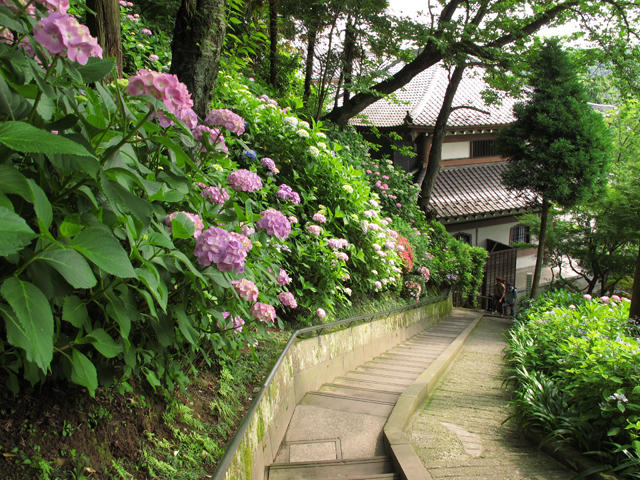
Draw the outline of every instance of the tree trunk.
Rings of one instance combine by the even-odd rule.
[[[194,110],[199,116],[204,117],[209,109],[218,72],[220,55],[222,50],[226,27],[225,14],[226,0],[183,0],[177,15],[172,44],[172,58],[171,73],[176,74],[181,82],[185,83],[194,101]]]
[[[631,302],[629,317],[632,318],[640,318],[640,249],[639,249],[632,289],[632,304]]]
[[[452,108],[452,103],[464,72],[465,65],[463,64],[455,67],[445,94],[442,106],[437,119],[434,130],[425,177],[421,186],[421,195],[420,206],[427,213],[429,209],[429,203],[440,167],[442,155],[442,147],[446,132],[447,124]]]
[[[269,17],[270,23],[269,27],[270,35],[270,82],[273,87],[277,89],[277,52],[278,30],[277,26],[278,20],[278,0],[269,0]]]
[[[317,33],[315,26],[309,26],[307,33],[308,37],[307,54],[305,68],[304,90],[303,97],[303,103],[307,106],[311,91],[311,85],[313,74],[313,69],[315,53],[315,48]]]
[[[352,81],[353,67],[353,63],[355,55],[357,36],[357,32],[355,28],[355,21],[352,22],[351,17],[349,17],[347,23],[345,34],[344,57],[343,71],[341,75],[344,79],[344,99],[343,103],[348,101],[350,97],[350,90]]]
[[[103,50],[103,57],[115,57],[116,65],[116,74],[117,78],[123,78],[123,59],[121,43],[120,7],[117,0],[87,0],[86,4],[89,9],[95,11],[96,16],[87,11],[87,26],[93,36],[97,37],[99,43]]]
[[[541,272],[544,259],[544,248],[546,237],[546,233],[550,203],[547,199],[543,199],[540,228],[539,239],[536,262],[532,284],[531,297],[536,298],[541,276]]]

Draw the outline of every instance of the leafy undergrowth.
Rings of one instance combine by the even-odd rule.
[[[68,384],[47,383],[41,388],[24,387],[17,399],[4,388],[0,392],[0,478],[8,480],[29,479],[136,479],[140,478],[199,479],[211,474],[224,451],[223,447],[232,435],[250,405],[254,394],[281,350],[282,343],[290,334],[286,332],[271,332],[271,337],[261,340],[253,355],[247,347],[238,358],[220,359],[217,365],[209,369],[202,367],[184,391],[153,390],[146,384],[134,384],[134,391],[123,395],[100,389],[93,399],[84,388],[69,388]]]
[[[629,319],[629,300],[618,296],[594,298],[558,291],[539,297],[521,312],[508,336],[507,356],[513,370],[511,379],[516,381],[512,404],[515,408],[516,416],[523,424],[541,427],[552,438],[576,447],[599,461],[601,465],[596,470],[614,472],[625,478],[640,478],[640,376],[638,361],[640,349],[640,331],[637,322]]]

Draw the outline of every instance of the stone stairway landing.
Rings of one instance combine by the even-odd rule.
[[[369,361],[323,385],[318,390],[307,393],[296,407],[292,418],[274,463],[269,468],[269,480],[318,479],[330,478],[346,480],[396,478],[392,465],[384,450],[382,430],[400,395],[468,327],[477,314],[471,311],[455,310],[451,316],[441,323],[426,330]]]

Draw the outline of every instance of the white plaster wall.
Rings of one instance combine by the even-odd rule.
[[[518,224],[518,222],[514,222],[505,224],[483,227],[478,230],[478,247],[487,248],[487,241],[488,239],[500,242],[509,245],[509,241],[510,229],[514,226]]]
[[[455,142],[453,143],[444,143],[442,147],[442,160],[453,159],[465,158],[469,158],[470,154],[470,142]]]
[[[521,257],[517,257],[516,268],[519,269],[535,267],[536,259],[536,254],[534,253],[535,254],[526,255]]]

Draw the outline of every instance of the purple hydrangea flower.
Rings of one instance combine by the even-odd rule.
[[[249,280],[245,279],[234,281],[231,282],[234,288],[240,297],[248,301],[256,301],[258,297],[259,292],[257,287],[254,283]]]
[[[263,157],[261,161],[262,166],[266,168],[271,171],[276,168],[275,162],[270,158],[266,157]]]
[[[241,231],[243,235],[248,236],[253,234],[254,232],[255,234],[255,230],[252,226],[248,225],[244,225],[241,227]]]
[[[319,223],[326,223],[327,219],[326,218],[323,214],[319,213],[315,213],[313,216],[313,220]]]
[[[245,129],[245,120],[240,116],[227,109],[218,109],[216,110],[212,110],[206,115],[205,122],[214,126],[221,126],[233,133],[240,135],[244,133]]]
[[[283,305],[292,308],[297,308],[297,303],[292,293],[288,292],[278,293],[278,298]]]
[[[320,235],[322,232],[322,227],[321,227],[317,225],[310,225],[307,227],[310,234],[315,235]]]
[[[228,176],[227,181],[230,187],[237,191],[241,191],[252,192],[261,189],[263,185],[259,176],[248,170],[244,169],[240,169],[233,172]]]
[[[233,330],[237,333],[238,333],[242,332],[245,322],[241,317],[235,316],[236,317],[232,317],[232,319],[234,326]],[[224,319],[228,318],[230,314],[230,312],[222,312],[222,315]]]
[[[345,261],[345,262],[349,260],[349,258],[347,254],[343,252],[338,252],[336,255],[338,259]]]
[[[337,249],[347,247],[349,243],[346,239],[342,239],[332,238],[328,240],[329,247]]]
[[[291,187],[285,184],[281,184],[276,194],[279,198],[283,199],[287,199],[291,200],[295,204],[300,204],[300,197],[298,193],[292,191]]]
[[[224,229],[217,227],[211,227],[198,237],[194,253],[201,265],[208,266],[214,262],[220,271],[231,271],[235,270],[238,274],[244,272],[244,265],[247,254],[247,250],[238,234],[232,235]]]
[[[278,238],[283,239],[288,237],[291,231],[291,226],[286,216],[280,212],[274,209],[268,209],[260,213],[262,217],[256,224],[257,230],[266,230],[267,235],[274,235]]]
[[[253,317],[258,320],[266,323],[270,322],[274,322],[276,318],[275,308],[273,306],[265,304],[260,302],[257,302],[251,307],[250,312]]]
[[[202,142],[203,138],[203,133],[208,131],[209,135],[209,143],[216,148],[225,152],[228,152],[228,148],[225,143],[224,137],[223,136],[218,129],[213,129],[204,125],[197,125],[192,131],[195,140]],[[207,151],[203,146],[202,151]]]
[[[247,252],[251,250],[253,247],[251,240],[246,236],[243,234],[239,234],[235,232],[229,232],[230,235],[240,241],[243,245],[247,251]]]
[[[197,239],[201,235],[204,225],[201,219],[198,215],[189,213],[184,211],[182,212],[174,212],[170,214],[165,217],[165,225],[171,227],[172,221],[179,213],[183,213],[185,215],[191,220],[194,225],[194,232],[193,236]]]
[[[211,186],[203,189],[202,194],[204,198],[208,200],[212,203],[216,203],[222,205],[230,198],[227,192],[224,188],[220,187]]]

